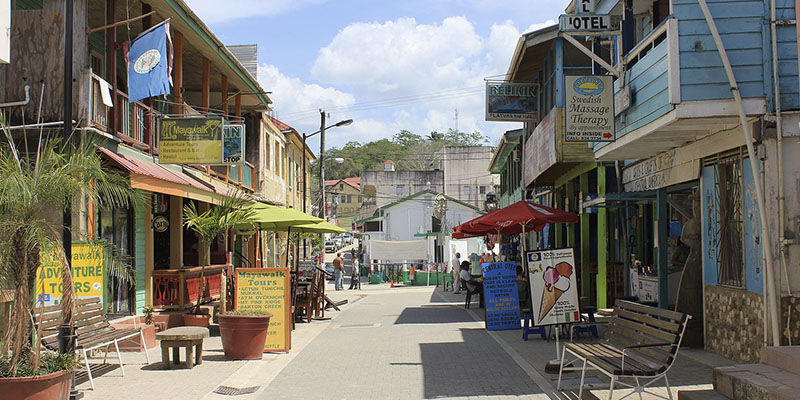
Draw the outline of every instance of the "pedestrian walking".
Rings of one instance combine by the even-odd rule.
[[[416,268],[412,265],[409,270],[409,276],[410,284],[413,286],[415,282]]]
[[[352,267],[351,282],[349,290],[356,289],[360,289],[360,278],[359,263],[358,258],[354,257]]]
[[[455,294],[460,294],[460,265],[461,263],[460,258],[461,256],[459,252],[456,252],[455,257],[451,262],[450,269],[449,271],[451,275],[451,284]]]
[[[337,257],[333,260],[335,283],[335,290],[343,290],[343,260],[341,256],[341,253],[337,253]]]

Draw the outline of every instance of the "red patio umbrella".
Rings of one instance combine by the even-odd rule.
[[[577,222],[579,218],[577,214],[525,201],[520,201],[506,207],[496,210],[454,227],[453,234],[454,239],[473,237],[477,237],[492,233],[505,234],[517,234],[529,231],[541,231],[548,223],[570,223]]]

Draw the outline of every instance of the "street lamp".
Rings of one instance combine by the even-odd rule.
[[[325,127],[325,116],[324,111],[321,110],[321,129],[310,134],[303,133],[303,148],[304,152],[303,157],[303,211],[307,212],[307,186],[306,159],[307,161],[306,152],[306,140],[309,138],[321,133],[320,150],[320,155],[319,159],[320,163],[320,171],[323,205],[324,207],[324,167],[322,162],[324,161],[324,146],[325,130],[331,128],[348,126],[352,124],[354,120],[350,119],[340,121],[335,124]],[[324,211],[321,212],[324,219]]]

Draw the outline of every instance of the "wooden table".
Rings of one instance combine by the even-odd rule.
[[[209,337],[209,332],[208,328],[200,327],[182,326],[168,329],[164,331],[156,333],[156,339],[160,340],[162,355],[162,362],[167,369],[171,369],[175,365],[180,365],[180,348],[185,347],[185,367],[191,369],[194,364],[202,364],[202,347],[204,338]],[[170,363],[169,352],[170,347],[173,351],[173,359]],[[193,346],[196,353],[193,358]]]

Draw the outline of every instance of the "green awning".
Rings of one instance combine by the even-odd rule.
[[[311,224],[325,222],[321,219],[302,212],[298,210],[269,205],[261,203],[257,203],[248,207],[255,209],[254,216],[254,226],[238,226],[235,228],[244,230],[249,229],[279,231],[284,231],[291,227],[304,224]]]

